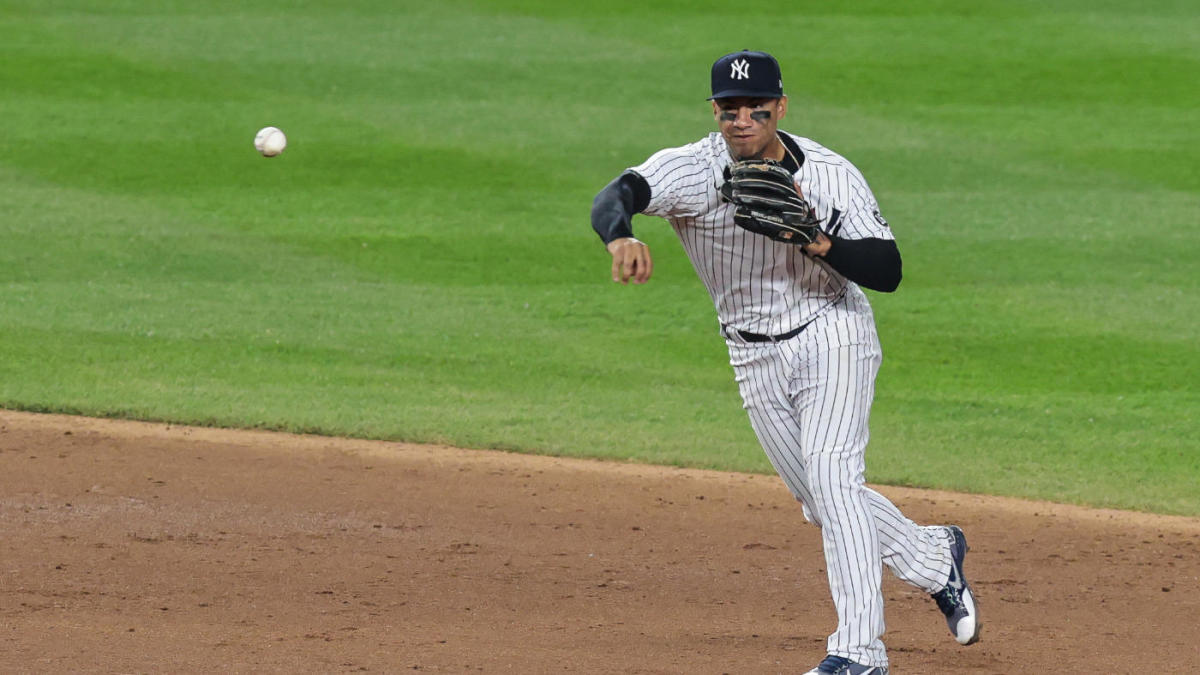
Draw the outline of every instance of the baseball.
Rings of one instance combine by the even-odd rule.
[[[287,141],[285,134],[279,129],[272,126],[268,126],[258,131],[254,140],[254,145],[257,151],[266,157],[273,157],[281,154],[286,147]]]

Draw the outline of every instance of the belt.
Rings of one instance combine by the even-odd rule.
[[[768,342],[780,342],[788,340],[800,334],[809,324],[807,323],[786,333],[775,335],[770,335],[760,334],[734,329],[732,332],[736,333],[742,339],[747,342],[757,343]]]

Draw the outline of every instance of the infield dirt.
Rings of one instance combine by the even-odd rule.
[[[378,442],[185,427],[0,411],[0,670],[7,672],[382,672],[797,673],[819,661],[834,621],[818,536],[777,478]],[[965,571],[979,597],[985,627],[979,645],[957,646],[930,598],[886,575],[888,642],[894,673],[1086,673],[1200,672],[1200,519],[1148,515],[882,486],[881,490],[919,522],[961,524],[971,544]]]

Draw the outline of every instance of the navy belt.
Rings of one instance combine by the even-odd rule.
[[[771,335],[759,334],[735,329],[734,332],[745,341],[754,343],[769,342],[781,342],[796,337],[810,324],[806,323],[797,328],[785,333],[777,335]]]

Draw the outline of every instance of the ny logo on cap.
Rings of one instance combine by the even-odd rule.
[[[749,62],[744,59],[740,59],[732,62],[732,69],[730,77],[733,79],[749,79]]]

